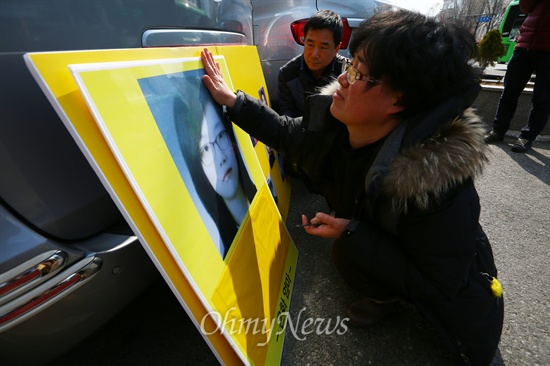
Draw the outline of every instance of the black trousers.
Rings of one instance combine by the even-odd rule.
[[[370,276],[368,270],[364,267],[364,263],[361,259],[368,255],[363,253],[363,246],[359,245],[353,245],[354,241],[343,241],[338,239],[334,242],[332,255],[334,264],[345,282],[353,289],[363,296],[380,301],[384,301],[393,300],[399,297],[395,292],[381,281]]]
[[[550,52],[546,52],[534,50],[528,50],[519,48],[514,51],[513,55],[508,64],[504,80],[504,87],[493,123],[493,130],[500,135],[504,135],[509,128],[518,104],[518,99],[532,74],[536,72],[536,79],[533,90],[532,103],[532,107],[525,126],[521,130],[520,137],[532,141],[537,137],[547,124],[550,113]]]

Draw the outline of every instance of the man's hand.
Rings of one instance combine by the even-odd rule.
[[[201,60],[205,69],[206,75],[202,76],[202,80],[215,101],[219,104],[227,106],[229,108],[233,107],[237,99],[235,94],[227,85],[224,80],[218,63],[216,63],[211,52],[206,47],[201,53]]]
[[[302,224],[305,230],[309,234],[319,236],[325,238],[331,238],[336,239],[340,237],[344,232],[348,223],[351,221],[343,218],[336,218],[330,215],[325,213],[319,212],[309,222],[308,218],[304,215],[302,215]]]

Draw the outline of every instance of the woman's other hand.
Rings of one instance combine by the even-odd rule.
[[[225,82],[218,63],[216,63],[212,54],[206,47],[201,53],[201,60],[205,69],[206,74],[202,78],[203,81],[213,98],[218,104],[224,105],[229,108],[233,107],[236,101],[236,94],[229,88]]]
[[[336,218],[331,215],[325,213],[319,212],[309,221],[306,215],[302,215],[302,224],[305,230],[309,234],[319,236],[325,238],[331,238],[336,239],[340,237],[345,231],[346,227],[350,220],[342,218]]]

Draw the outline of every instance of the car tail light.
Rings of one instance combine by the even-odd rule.
[[[341,44],[341,49],[347,49],[351,38],[352,30],[348,22],[344,17],[343,22],[343,32]]]
[[[298,20],[291,23],[291,31],[294,38],[295,42],[302,46],[304,45],[304,27],[308,19],[301,19],[303,20]]]
[[[308,20],[309,19],[301,19],[291,23],[291,32],[295,41],[302,46],[304,45],[304,27]],[[352,34],[352,30],[346,18],[343,18],[343,31],[341,43],[341,49],[347,49]]]

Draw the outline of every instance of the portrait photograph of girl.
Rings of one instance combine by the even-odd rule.
[[[221,257],[225,258],[235,238],[241,224],[245,218],[256,191],[239,149],[231,122],[225,117],[223,108],[213,100],[201,81],[204,70],[199,69],[139,79],[139,84],[155,120],[194,203]]]

